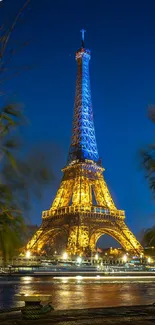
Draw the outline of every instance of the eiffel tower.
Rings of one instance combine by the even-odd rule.
[[[79,255],[83,256],[96,251],[96,243],[100,236],[104,234],[108,234],[120,243],[124,250],[132,254],[140,255],[143,251],[142,247],[125,223],[125,211],[117,209],[109,191],[103,176],[104,169],[99,158],[95,134],[91,97],[89,70],[89,61],[91,57],[90,51],[84,47],[84,30],[82,30],[82,43],[80,49],[76,52],[77,70],[77,74],[72,135],[67,164],[62,170],[63,174],[61,183],[54,200],[50,209],[42,212],[42,224],[38,230],[27,245],[26,249],[40,254],[44,252],[46,246],[57,251],[62,243],[64,249],[71,255]]]

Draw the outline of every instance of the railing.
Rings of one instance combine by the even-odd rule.
[[[87,213],[101,215],[107,216],[116,217],[120,219],[124,219],[125,217],[125,212],[122,210],[111,210],[105,209],[102,207],[90,206],[67,206],[69,207],[60,208],[55,210],[51,210],[43,211],[42,216],[43,219],[54,216],[58,216],[66,214],[82,213]]]

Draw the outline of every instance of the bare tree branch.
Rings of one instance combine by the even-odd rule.
[[[5,36],[4,34],[4,39],[2,47],[0,53],[0,58],[2,59],[4,55],[4,53],[8,44],[10,38],[13,31],[14,31],[15,27],[17,24],[22,14],[28,5],[31,1],[32,0],[27,0],[24,4],[23,6],[18,12],[11,26],[7,32]]]
[[[18,68],[17,68],[14,73],[11,74],[0,80],[0,84],[2,84],[7,81],[13,77],[14,77],[21,74],[22,71],[30,69],[31,68],[27,66],[23,66]],[[2,93],[3,95],[3,92]]]
[[[13,77],[20,75],[23,71],[30,69],[31,68],[25,65],[16,67],[11,66],[13,65],[9,63],[12,62],[13,57],[16,55],[24,48],[28,45],[28,41],[14,41],[10,49],[10,42],[11,36],[19,22],[21,22],[22,17],[25,10],[28,6],[32,0],[25,0],[24,5],[19,10],[16,15],[14,19],[12,24],[10,24],[10,27],[6,27],[3,23],[0,27],[0,77],[1,75],[0,82],[1,87],[2,85]],[[6,94],[7,93],[3,90],[5,89],[0,89],[0,96],[2,96]]]

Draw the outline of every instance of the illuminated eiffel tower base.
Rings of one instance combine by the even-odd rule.
[[[45,252],[54,253],[55,249],[58,253],[65,250],[71,255],[79,255],[84,256],[96,251],[96,245],[97,241],[101,235],[107,234],[117,240],[124,249],[124,250],[134,254],[139,255],[143,252],[143,248],[129,229],[125,223],[125,212],[117,209],[113,201],[103,176],[103,169],[98,153],[94,126],[89,75],[89,69],[90,51],[84,48],[84,30],[82,30],[82,47],[76,52],[77,67],[78,65],[77,74],[76,89],[72,135],[67,164],[63,170],[63,177],[55,198],[50,209],[42,212],[42,222],[41,226],[27,245],[26,249],[35,253],[44,254]]]

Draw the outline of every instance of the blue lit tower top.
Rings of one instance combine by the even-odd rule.
[[[81,30],[82,34],[82,44],[80,49],[76,52],[77,68],[76,92],[75,97],[73,122],[71,143],[69,151],[68,161],[69,165],[71,162],[76,160],[83,161],[86,159],[91,160],[95,162],[99,162],[99,158],[96,140],[95,133],[93,117],[92,105],[91,98],[90,81],[89,72],[89,61],[91,57],[89,50],[84,48],[84,36],[85,30]]]

